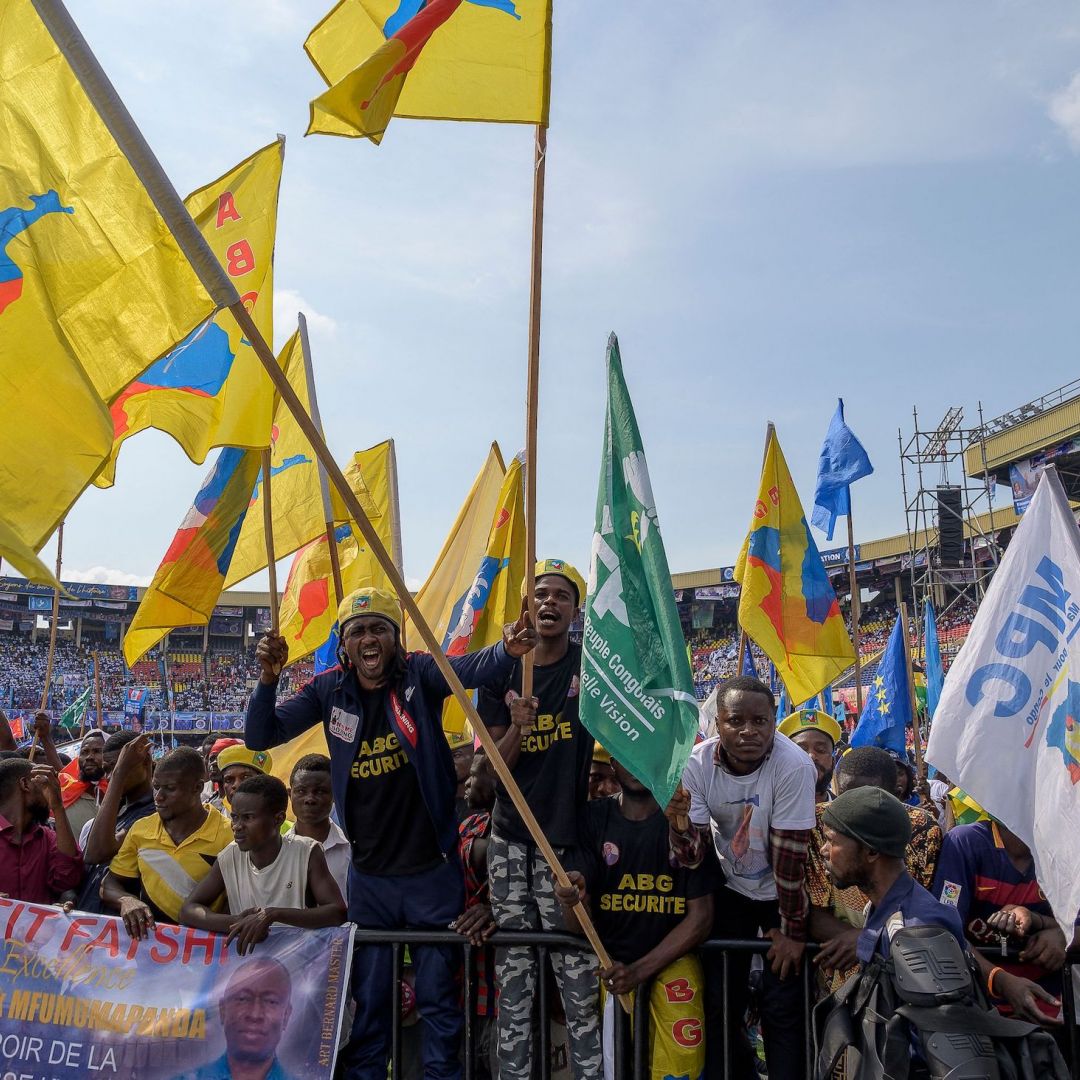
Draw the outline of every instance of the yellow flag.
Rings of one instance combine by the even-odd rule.
[[[551,0],[430,0],[422,6],[417,0],[342,0],[310,33],[304,47],[330,89],[312,102],[309,132],[370,138],[378,144],[391,117],[547,124],[548,117],[551,39]]]
[[[490,526],[486,548],[476,567],[473,579],[455,604],[441,645],[447,656],[461,656],[501,641],[503,624],[517,620],[520,613],[522,600],[521,588],[526,565],[524,503],[521,459],[515,458],[507,469]],[[444,704],[443,725],[447,731],[461,732],[467,718],[455,698],[451,698]]]
[[[485,462],[473,483],[430,574],[414,599],[437,640],[444,640],[458,601],[471,586],[478,566],[485,553],[492,522],[506,470],[497,444],[492,444]],[[420,640],[418,633],[406,616],[406,636],[410,643]]]
[[[289,663],[295,662],[318,649],[329,637],[335,621],[340,598],[336,598],[327,539],[325,533],[297,552],[290,570],[279,613],[280,631],[289,648]],[[390,550],[395,524],[396,509],[392,496],[390,471],[393,443],[388,441],[356,454],[345,476],[384,545]],[[366,584],[389,588],[383,571],[354,523],[346,522],[335,529],[343,587],[345,594]]]
[[[22,574],[30,581],[56,588],[58,583],[54,575],[37,556],[35,552],[18,537],[7,523],[0,519],[0,551],[18,572]]]
[[[275,556],[281,559],[325,532],[325,518],[317,458],[289,408],[280,399],[276,405],[271,433],[271,497]],[[265,568],[267,563],[262,500],[263,485],[259,482],[237,543],[225,582],[226,589]],[[307,376],[299,331],[284,346],[278,359],[307,413],[311,413]]]
[[[293,739],[273,749],[272,762],[272,773],[288,786],[292,770],[299,759],[309,754],[321,754],[329,757],[328,745],[321,722]],[[289,820],[295,820],[290,804],[288,815]]]
[[[773,662],[792,702],[806,702],[854,664],[854,651],[833,590],[823,566],[775,432],[770,428],[759,494],[748,533],[733,574],[741,586],[738,615],[740,625]]]
[[[114,429],[107,404],[142,371],[207,318],[215,306],[153,202],[85,92],[60,47],[42,23],[31,0],[5,0],[0,6],[0,111],[3,146],[0,169],[0,399],[6,407],[0,435],[0,513],[19,544],[38,551],[109,456]],[[0,556],[16,560],[18,552],[0,536]]]
[[[194,463],[203,463],[211,448],[224,445],[249,447],[264,446],[274,404],[273,385],[252,347],[243,336],[231,311],[221,311],[194,331],[123,390],[111,405],[115,439],[111,459],[95,483],[100,487],[112,486],[120,446],[128,438],[150,427],[171,433]],[[184,203],[223,267],[233,280],[265,341],[272,341],[273,264],[278,198],[283,160],[283,139],[256,152],[220,179],[190,195]]]

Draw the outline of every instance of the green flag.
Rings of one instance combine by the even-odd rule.
[[[91,687],[89,685],[63,712],[58,722],[61,728],[70,730],[81,727],[83,723],[90,704]]]
[[[607,347],[608,401],[602,462],[586,601],[579,714],[584,725],[609,752],[651,790],[661,806],[666,806],[677,786],[698,732],[698,708],[685,641],[680,625],[641,438],[623,376],[617,338],[612,333]]]

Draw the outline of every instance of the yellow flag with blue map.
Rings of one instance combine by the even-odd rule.
[[[310,33],[304,47],[329,89],[311,103],[310,133],[366,137],[378,144],[392,116],[431,119],[547,124],[548,117],[551,43],[551,0],[342,0]]]
[[[46,29],[30,0],[5,0],[0,6],[0,107],[4,148],[0,160],[0,396],[5,412],[0,439],[0,555],[26,567],[25,549],[38,551],[109,456],[114,438],[109,403],[146,368],[177,344],[214,311],[214,303],[85,91],[58,43]],[[32,572],[41,581],[40,564]]]
[[[170,433],[194,462],[201,465],[212,448],[225,445],[252,447],[264,446],[274,405],[273,385],[250,343],[245,340],[231,311],[222,310],[194,330],[170,352],[133,380],[110,405],[115,434],[112,457],[95,484],[107,488],[114,482],[117,455],[124,441],[149,427]],[[218,259],[234,283],[265,341],[272,341],[273,265],[279,188],[282,171],[284,142],[281,138],[250,156],[221,178],[191,194],[184,203]]]

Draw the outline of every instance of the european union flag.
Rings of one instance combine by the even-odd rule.
[[[941,695],[944,678],[943,667],[937,632],[935,611],[931,602],[927,601],[925,605],[925,622],[924,637],[925,667],[927,698],[927,718],[932,719]]]
[[[835,524],[838,517],[850,514],[849,485],[872,473],[873,467],[864,448],[845,422],[843,400],[838,398],[838,405],[828,429],[819,459],[811,524],[827,534],[828,541],[833,539]]]
[[[852,746],[871,745],[895,750],[902,754],[906,752],[906,731],[912,725],[911,702],[907,678],[907,668],[904,653],[904,635],[899,615],[871,683],[860,719],[850,741]]]

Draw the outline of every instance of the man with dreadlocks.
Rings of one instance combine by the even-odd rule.
[[[430,654],[406,654],[400,643],[400,607],[396,596],[382,589],[364,588],[347,595],[337,611],[340,633],[339,666],[317,676],[285,702],[277,702],[278,673],[289,657],[283,637],[269,633],[259,643],[256,654],[263,671],[247,707],[244,742],[252,750],[270,749],[322,723],[330,753],[335,808],[353,849],[349,885],[349,919],[364,929],[445,928],[464,911],[464,890],[455,807],[456,776],[451,752],[441,727],[442,707],[451,690]],[[352,969],[356,1012],[350,1043],[343,1057],[347,1080],[385,1080],[391,1024],[392,957],[388,946],[358,946]],[[455,949],[424,945],[411,950],[416,969],[417,1006],[423,1020],[425,1076],[460,1078],[461,1011],[457,1004]],[[505,682],[517,660],[535,646],[537,634],[524,617],[504,628],[503,643],[449,661],[466,688],[495,687]]]

